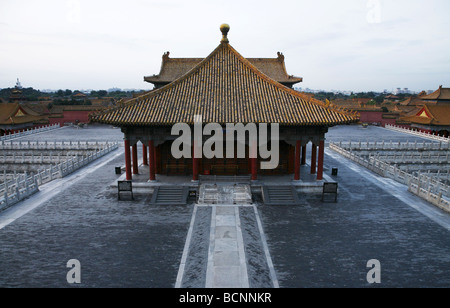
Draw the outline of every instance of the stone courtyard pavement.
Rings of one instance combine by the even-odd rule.
[[[117,191],[109,187],[119,176],[115,174],[114,167],[123,165],[123,149],[119,149],[65,178],[56,180],[42,186],[39,193],[7,210],[0,213],[0,287],[175,287],[191,222],[197,221],[190,237],[192,252],[186,263],[185,281],[183,287],[205,287],[208,249],[199,243],[210,236],[211,207],[202,207],[195,211],[196,206],[192,202],[185,206],[159,206],[150,204],[151,195],[136,194],[134,200],[117,201]],[[450,287],[450,214],[443,212],[408,192],[405,186],[374,174],[326,148],[325,155],[325,175],[330,176],[332,167],[338,168],[338,175],[331,177],[339,182],[338,202],[322,202],[320,195],[299,195],[303,204],[296,206],[264,206],[257,200],[255,205],[257,217],[253,207],[238,207],[246,256],[249,288],[271,287],[274,277],[270,275],[265,256],[260,256],[257,252],[261,243],[256,220],[261,222],[277,281],[282,288],[324,287]],[[420,138],[376,127],[343,126],[330,129],[326,141],[369,140],[413,141]],[[90,127],[86,129],[65,128],[27,137],[31,140],[55,140],[122,141],[120,130],[108,127]],[[65,278],[69,269],[66,265],[69,259],[78,259],[81,265],[81,284],[69,284]],[[367,262],[372,259],[379,260],[381,268],[381,284],[369,284],[366,279],[368,271]]]

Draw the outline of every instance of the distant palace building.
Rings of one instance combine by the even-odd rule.
[[[170,58],[168,53],[164,54],[160,74],[143,78],[155,85],[156,89],[128,101],[116,107],[91,116],[91,121],[119,126],[124,134],[126,177],[130,181],[133,174],[138,174],[137,142],[143,143],[144,164],[148,162],[150,171],[149,180],[155,180],[155,174],[189,174],[197,181],[199,174],[231,175],[250,174],[252,180],[256,180],[259,174],[293,174],[294,180],[300,180],[300,165],[305,163],[306,155],[306,144],[312,143],[311,173],[316,174],[317,180],[323,180],[324,141],[329,126],[358,122],[358,113],[317,100],[292,89],[292,85],[303,79],[287,75],[282,54],[274,59],[246,59],[235,50],[229,43],[227,35],[230,27],[225,24],[220,27],[222,34],[221,44],[205,58],[191,59],[180,59]],[[180,136],[171,135],[171,129],[174,124],[183,123],[193,126],[197,115],[202,115],[202,124],[215,123],[222,125],[224,132],[226,123],[256,123],[279,124],[279,150],[280,157],[278,167],[274,169],[261,169],[260,163],[266,160],[261,157],[254,158],[250,157],[248,140],[246,140],[246,158],[238,158],[236,154],[233,158],[174,158],[171,152],[172,142]],[[206,136],[203,143],[211,137]]]
[[[31,128],[43,126],[49,123],[46,117],[30,108],[23,102],[22,87],[18,77],[15,86],[11,91],[9,99],[9,103],[0,103],[0,136],[11,134]]]
[[[437,90],[432,93],[428,95],[423,96],[420,98],[428,104],[445,105],[449,105],[450,103],[450,88],[444,88],[443,89],[442,84]]]
[[[450,129],[450,88],[444,88],[441,86],[436,91],[428,95],[421,96],[420,98],[424,104],[419,110],[414,112],[414,113],[401,118],[404,122],[410,123],[411,127],[424,131],[430,132],[448,137]]]
[[[10,134],[31,128],[41,126],[48,124],[47,118],[32,110],[26,106],[18,103],[0,103],[0,135]]]

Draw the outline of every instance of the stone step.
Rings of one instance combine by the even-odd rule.
[[[290,186],[263,186],[262,189],[263,200],[265,205],[292,205],[301,204],[299,199],[296,191],[294,187]]]
[[[189,188],[187,187],[160,186],[154,188],[154,190],[150,204],[165,205],[185,205],[187,202],[189,192]]]

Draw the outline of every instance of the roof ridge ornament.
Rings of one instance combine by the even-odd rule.
[[[220,26],[220,32],[221,30],[223,37],[222,35],[221,43],[229,43],[229,41],[227,37],[227,33],[229,32],[230,28],[231,27],[227,24],[225,23]]]
[[[277,54],[277,59],[280,61],[284,61],[284,57],[283,53],[278,51]]]

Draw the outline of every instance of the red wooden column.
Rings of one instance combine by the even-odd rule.
[[[131,165],[130,145],[130,144],[129,140],[125,139],[124,141],[125,157],[126,176],[126,180],[132,180]]]
[[[156,151],[156,146],[154,146],[154,154],[153,159],[154,157],[154,162],[153,162],[155,177],[157,173],[157,158],[156,154],[157,150]]]
[[[149,177],[150,181],[154,181],[155,179],[155,156],[154,144],[153,140],[149,140],[149,165],[150,163],[149,170]]]
[[[301,165],[306,165],[306,153],[307,147],[305,144],[303,147],[302,145],[301,161]]]
[[[143,165],[147,166],[148,164],[147,147],[144,143],[142,146],[143,156]]]
[[[312,143],[311,160],[311,174],[315,174],[316,173],[316,169],[317,151],[317,145],[313,143]]]
[[[323,173],[324,155],[324,140],[321,140],[319,143],[318,163],[317,170],[317,180],[322,180],[323,178]]]
[[[300,159],[302,147],[301,146],[301,140],[297,140],[299,141],[296,141],[295,153],[294,166],[294,180],[298,181],[299,179],[300,181]]]
[[[133,174],[138,174],[138,163],[137,148],[137,144],[134,144],[132,147],[132,158],[133,162],[132,167]]]

